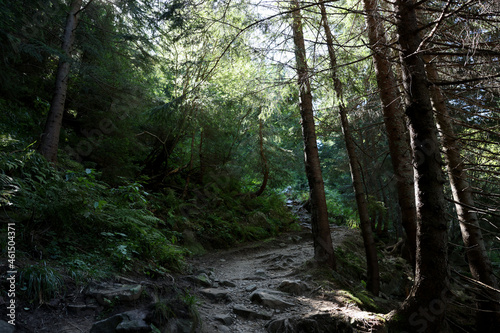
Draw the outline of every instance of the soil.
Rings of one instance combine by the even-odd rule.
[[[327,285],[319,275],[325,272],[315,267],[312,261],[313,253],[311,232],[307,223],[307,215],[302,215],[303,222],[301,231],[283,234],[273,239],[246,244],[229,250],[213,252],[189,259],[190,275],[167,276],[157,279],[131,275],[119,278],[132,283],[139,283],[146,287],[146,296],[131,302],[114,304],[111,308],[100,305],[85,295],[83,287],[70,286],[63,298],[38,306],[18,304],[16,322],[18,326],[16,332],[78,333],[89,332],[94,322],[128,310],[149,308],[155,298],[154,294],[159,290],[186,290],[196,303],[196,317],[202,323],[200,331],[204,333],[227,332],[261,333],[266,332],[265,326],[269,319],[247,319],[234,313],[234,306],[242,305],[254,311],[265,312],[272,316],[272,320],[293,317],[304,317],[316,314],[341,314],[360,332],[375,332],[380,324],[380,315],[362,310],[341,288],[336,288],[333,282]],[[279,295],[280,300],[289,304],[286,308],[264,306],[252,303],[250,296],[255,289],[277,290],[279,286],[285,280],[298,281],[307,287],[296,294],[284,293]],[[353,239],[361,240],[359,231],[344,227],[332,226],[332,240],[336,248],[347,240],[352,243]],[[214,290],[222,291],[226,294],[223,299],[213,300],[205,294],[207,286]],[[210,278],[205,286],[193,282],[192,278],[201,275]],[[88,307],[77,311],[71,310],[70,304],[88,305]],[[0,297],[1,312],[2,318],[6,318],[4,312],[5,307]],[[224,317],[226,322],[221,321],[220,317]]]
[[[228,281],[235,283],[235,287],[220,287],[229,292],[229,301],[223,302],[215,302],[196,291],[201,303],[198,308],[203,325],[202,332],[206,333],[225,332],[248,332],[261,333],[266,332],[265,325],[270,320],[260,319],[246,319],[234,314],[232,310],[235,304],[244,305],[257,311],[267,311],[273,314],[272,320],[284,318],[299,317],[328,313],[333,314],[341,314],[348,317],[357,322],[357,331],[362,332],[372,332],[380,323],[380,316],[374,313],[363,311],[341,291],[329,290],[320,284],[314,275],[314,266],[311,260],[313,256],[312,238],[309,229],[300,232],[285,234],[278,238],[245,246],[235,249],[211,253],[195,259],[191,262],[197,273],[205,273],[216,281],[215,284],[224,284]],[[289,308],[283,310],[270,308],[253,304],[250,300],[251,290],[258,289],[277,290],[280,283],[285,280],[292,280],[304,282],[310,287],[300,295],[283,295],[283,300],[295,304]],[[340,244],[347,238],[360,237],[359,232],[345,227],[332,226],[332,240],[334,244]],[[234,321],[228,330],[226,325],[215,319],[219,315],[230,315]]]

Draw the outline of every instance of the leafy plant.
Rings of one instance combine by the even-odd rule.
[[[49,300],[59,294],[64,289],[64,283],[60,274],[54,269],[49,266],[48,267],[46,261],[41,264],[30,265],[21,269],[19,272],[19,282],[21,286],[21,290],[25,291],[31,302],[37,301],[41,304]]]
[[[153,310],[153,317],[157,323],[158,322],[161,325],[165,324],[171,318],[175,316],[175,314],[170,306],[164,302],[160,300],[160,301],[154,303]]]
[[[196,296],[197,295],[192,294],[190,290],[185,290],[183,294],[181,295],[181,299],[185,305],[186,304],[190,308],[195,306],[199,304],[200,301],[199,300]]]
[[[97,280],[108,278],[112,275],[113,269],[112,263],[104,255],[97,253],[89,253],[85,254],[79,253],[71,257],[62,259],[62,265],[66,268],[66,272],[71,279],[78,285],[84,284],[92,279]]]
[[[123,200],[123,202],[127,204],[130,208],[137,208],[142,209],[147,207],[148,201],[146,198],[149,194],[148,192],[144,191],[142,184],[136,182],[124,185],[123,185],[111,190],[111,193],[116,195]]]
[[[326,197],[329,216],[330,222],[340,225],[346,225],[352,228],[356,227],[359,223],[356,211],[352,205],[352,203],[347,202],[343,195],[339,191],[335,189],[329,189],[326,193]]]

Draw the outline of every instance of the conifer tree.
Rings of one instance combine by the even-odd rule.
[[[415,187],[417,213],[417,239],[415,281],[409,296],[392,317],[392,323],[399,323],[403,329],[412,332],[438,332],[443,329],[446,307],[446,300],[449,284],[447,247],[448,243],[447,222],[445,211],[443,186],[444,178],[436,126],[433,116],[430,93],[422,57],[417,51],[421,41],[417,21],[415,0],[397,0],[395,4],[397,20],[398,43],[401,50],[406,106],[405,111],[409,119],[409,126],[414,167]]]
[[[293,0],[291,5],[293,22],[292,26],[295,49],[296,68],[301,101],[300,105],[301,121],[304,144],[304,155],[305,167],[310,190],[311,211],[312,215],[311,220],[313,236],[314,256],[317,262],[325,264],[334,269],[336,268],[336,261],[331,238],[322,173],[319,157],[313,110],[313,103],[307,63],[300,7],[298,0]]]
[[[362,180],[362,173],[356,151],[354,140],[352,135],[347,113],[347,109],[344,103],[343,86],[337,74],[337,64],[335,51],[333,47],[333,36],[328,23],[326,9],[323,2],[319,3],[321,15],[321,19],[325,33],[330,62],[332,77],[335,91],[338,101],[339,114],[341,126],[347,150],[353,186],[354,189],[364,244],[367,263],[367,289],[375,295],[379,295],[380,285],[379,268],[377,254],[368,209],[367,199]]]
[[[416,240],[416,214],[413,173],[408,136],[406,132],[405,118],[400,94],[398,90],[398,84],[389,59],[389,48],[382,19],[377,7],[378,0],[364,0],[368,36],[374,64],[376,77],[384,116],[384,120],[393,169],[395,175],[398,199],[401,210],[401,221],[406,234],[406,242],[410,260],[415,266]]]
[[[73,0],[71,3],[64,30],[62,48],[62,54],[59,60],[53,97],[46,122],[39,149],[41,154],[51,163],[57,163],[57,152],[59,145],[59,139],[65,107],[71,63],[71,54],[77,26],[82,5],[82,0]]]

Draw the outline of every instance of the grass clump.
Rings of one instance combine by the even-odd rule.
[[[375,301],[372,294],[368,292],[362,283],[354,288],[341,290],[340,293],[353,302],[362,309],[364,310],[376,312],[381,312]]]
[[[25,293],[31,303],[36,302],[42,304],[48,301],[62,292],[64,288],[64,282],[62,276],[53,268],[47,266],[46,261],[42,263],[29,265],[21,269],[19,273],[19,283],[21,287],[21,291]]]

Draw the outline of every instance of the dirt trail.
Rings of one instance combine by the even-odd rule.
[[[93,327],[95,332],[114,332],[118,324],[113,318],[127,318],[127,323],[141,324],[134,329],[125,332],[141,332],[148,331],[149,320],[151,311],[160,300],[177,311],[166,324],[172,323],[172,328],[165,328],[164,332],[189,332],[201,322],[201,329],[195,332],[209,333],[224,332],[234,333],[295,332],[291,327],[307,316],[306,325],[316,325],[319,329],[312,330],[308,328],[306,332],[372,332],[371,328],[377,321],[375,314],[360,310],[346,293],[329,282],[325,286],[324,281],[331,278],[331,272],[324,271],[330,278],[323,279],[317,275],[323,273],[312,264],[313,250],[308,214],[293,201],[290,208],[298,216],[302,226],[302,231],[283,234],[274,239],[246,244],[229,250],[213,252],[189,259],[193,274],[169,276],[159,279],[146,278],[139,275],[117,277],[111,281],[95,282],[99,287],[103,283],[108,286],[110,282],[129,285],[128,290],[138,290],[139,298],[131,301],[116,301],[109,304],[99,304],[94,296],[87,294],[88,288],[73,286],[63,296],[41,306],[25,308],[19,314],[17,332],[59,332],[74,333],[89,332]],[[335,248],[342,244],[345,252],[348,244],[354,249],[362,248],[359,231],[344,227],[332,226],[332,238]],[[198,299],[195,321],[191,315],[184,317],[188,303]],[[337,322],[348,330],[323,329],[332,323],[332,317],[342,317]],[[130,319],[130,311],[137,311],[148,323]],[[274,321],[274,329],[268,331],[265,326]],[[279,319],[298,319],[294,321],[279,322]],[[341,277],[345,283],[351,279],[346,275]],[[179,306],[179,297],[187,297],[181,301],[185,305]],[[178,290],[189,291],[181,295]]]
[[[340,293],[330,292],[329,297],[324,297],[322,287],[316,284],[312,275],[308,271],[306,262],[310,261],[313,256],[312,238],[309,230],[305,227],[302,232],[287,234],[271,241],[250,245],[235,249],[213,253],[194,259],[191,263],[196,273],[209,276],[211,286],[207,288],[201,287],[193,291],[201,301],[199,312],[203,325],[202,332],[208,333],[223,332],[266,332],[265,325],[271,320],[294,317],[304,317],[315,314],[339,313],[362,322],[366,321],[368,328],[376,315],[361,310]],[[259,297],[250,301],[255,289],[270,293],[285,304],[271,302],[267,305],[258,305]],[[234,313],[241,305],[257,313],[262,312],[272,315],[272,319],[250,319]],[[334,244],[341,244],[345,237],[358,232],[344,227],[334,227],[332,229],[332,239]],[[286,293],[273,294],[285,280],[290,281],[296,294]],[[226,295],[217,298],[212,295]],[[371,332],[369,328],[360,331]]]

